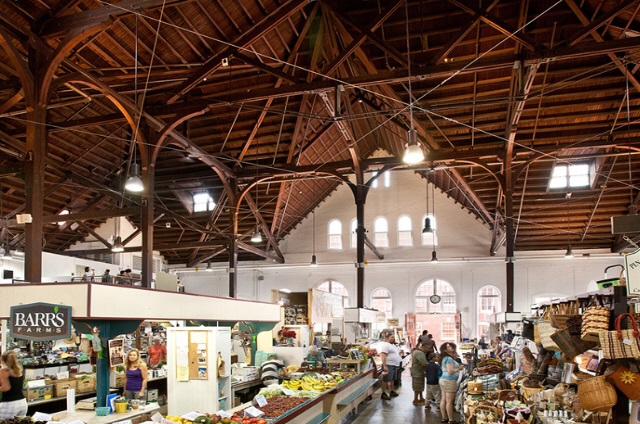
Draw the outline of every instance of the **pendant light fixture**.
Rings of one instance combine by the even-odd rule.
[[[132,163],[129,169],[129,175],[126,181],[125,185],[125,189],[128,191],[138,193],[144,191],[144,186],[142,180],[140,176],[140,169],[138,163]],[[134,149],[134,160],[135,162],[135,147]]]
[[[251,237],[251,241],[254,243],[258,243],[262,242],[262,238],[259,226],[259,224],[256,224],[254,231]]]
[[[437,263],[438,261],[437,255],[436,252],[436,242],[435,244],[436,237],[436,233],[433,229],[432,244],[432,257],[430,262],[433,263]],[[435,184],[433,184],[432,199],[432,213],[435,220]]]
[[[571,193],[567,193],[566,198],[567,198],[566,217],[566,228],[568,245],[564,257],[566,259],[572,259],[574,256],[572,249],[571,242],[571,237],[569,221],[569,200],[567,200],[571,197]]]
[[[565,259],[572,259],[574,256],[572,249],[572,246],[569,244],[566,251],[565,256],[564,254]]]
[[[121,237],[120,236],[116,236],[111,250],[114,253],[120,253],[124,252],[124,246],[122,243]]]
[[[410,128],[408,131],[407,142],[403,158],[403,161],[408,164],[415,164],[424,160],[424,153],[417,138],[417,133],[414,126],[413,111],[413,101],[411,79],[411,57],[409,37],[409,20],[407,0],[405,0],[406,26],[406,33],[408,78],[409,100]]]
[[[310,266],[314,267],[318,266],[317,259],[315,252],[315,223],[316,225],[315,216],[315,211],[311,214],[313,214],[312,219],[313,219],[312,240],[312,258],[310,264]]]
[[[133,159],[129,167],[128,173],[128,177],[125,183],[125,190],[136,193],[142,192],[144,188],[143,182],[140,175],[140,167],[136,162],[137,134],[140,117],[137,116],[138,99],[137,101],[138,86],[137,82],[138,78],[138,18],[136,14],[136,25],[134,74],[134,103],[135,107],[134,112],[134,120],[137,124],[133,134],[132,141]]]
[[[210,259],[207,263],[207,266],[205,271],[210,272],[214,271],[213,270],[211,263],[211,261]]]
[[[124,252],[124,246],[122,242],[121,238],[119,234],[120,224],[119,217],[115,217],[114,220],[114,240],[111,249],[112,253],[120,253]]]
[[[428,172],[428,168],[425,172],[426,186],[426,215],[423,228],[422,231],[423,234],[429,233],[433,233],[432,225],[431,224],[431,220],[429,216],[429,187]]]

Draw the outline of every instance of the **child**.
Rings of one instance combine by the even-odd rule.
[[[431,410],[431,400],[435,401],[438,410],[440,405],[441,392],[439,384],[439,380],[441,372],[440,366],[438,363],[438,356],[434,353],[430,353],[428,357],[428,361],[426,368],[426,374],[427,386],[425,400],[425,409]]]

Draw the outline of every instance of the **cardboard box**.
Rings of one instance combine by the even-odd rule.
[[[126,375],[123,373],[114,373],[112,372],[110,376],[110,387],[115,388],[120,388],[124,387],[126,380]]]
[[[47,400],[53,397],[53,385],[46,385],[41,387],[29,388],[26,389],[26,395],[27,401],[43,400]]]
[[[76,393],[85,393],[92,392],[96,390],[96,379],[95,374],[81,374],[79,373],[74,375],[76,382]]]
[[[69,379],[54,380],[52,381],[53,389],[53,393],[54,397],[66,397],[67,390],[72,389],[77,389],[77,383],[75,378],[67,378]]]
[[[251,381],[259,378],[259,368],[254,366],[247,366],[243,367],[239,367],[231,371],[233,375],[238,377],[242,377],[242,381]]]

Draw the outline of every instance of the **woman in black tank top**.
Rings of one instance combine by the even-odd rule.
[[[17,359],[17,354],[13,351],[7,351],[1,355],[0,382],[0,392],[2,392],[2,397],[0,400],[0,419],[12,418],[18,416],[25,416],[27,412],[27,403],[22,391],[24,380],[23,370]]]

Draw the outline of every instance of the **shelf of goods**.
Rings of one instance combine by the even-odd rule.
[[[464,400],[464,410],[468,424],[483,424],[492,421],[495,417],[509,416],[508,411],[515,411],[522,407],[528,411],[525,420],[537,417],[544,420],[559,420],[566,421],[570,419],[587,420],[587,413],[610,414],[605,418],[608,422],[612,417],[615,423],[629,422],[630,399],[621,391],[616,390],[602,377],[594,377],[575,368],[575,362],[586,362],[578,355],[579,360],[566,361],[564,365],[553,365],[553,358],[548,355],[544,361],[539,359],[543,366],[534,368],[532,373],[514,380],[519,380],[514,390],[505,390],[500,379],[497,385],[495,379],[496,373],[501,371],[502,363],[493,359],[488,359],[478,364],[475,372],[486,374],[470,379],[466,387],[467,396]],[[613,323],[616,318],[628,312],[629,303],[625,286],[615,286],[606,289],[569,298],[554,300],[548,305],[536,305],[536,308],[547,308],[551,305],[579,301],[585,308],[591,299],[604,297],[607,308],[610,312],[609,330],[613,329]],[[600,365],[603,365],[603,352],[597,347],[591,351],[586,360],[600,358]],[[537,382],[545,381],[555,381],[552,386],[544,387]],[[559,351],[559,347],[546,344],[548,352]],[[615,359],[618,365],[628,365],[626,359]],[[573,389],[564,382],[577,383],[577,392]],[[582,313],[582,309],[578,309],[578,314]],[[565,368],[565,373],[559,373]],[[565,352],[564,357],[569,353]]]
[[[319,374],[315,373],[306,373],[298,380],[287,381],[280,385],[273,385],[262,389],[259,394],[265,397],[267,404],[255,407],[265,415],[260,415],[264,423],[274,424],[295,423],[318,424],[338,424],[356,407],[375,392],[377,380],[374,376],[374,371],[370,371],[358,375],[353,372]],[[252,407],[252,403],[248,402],[230,410],[220,413],[230,418],[232,422],[242,423],[245,411]],[[202,413],[215,424],[221,420],[219,416],[214,413]],[[167,420],[185,422],[181,417],[168,416]],[[202,408],[196,410],[202,412]]]

